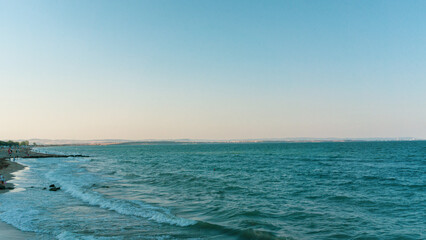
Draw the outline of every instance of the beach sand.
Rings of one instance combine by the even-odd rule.
[[[0,153],[0,173],[6,178],[6,183],[13,178],[13,173],[17,171],[21,170],[26,167],[16,162],[9,162],[8,157],[7,150],[1,148]],[[0,221],[0,239],[15,240],[32,239],[36,238],[34,233],[23,232],[19,230],[12,226]],[[6,192],[10,190],[0,190],[0,195]],[[13,184],[7,183],[7,187],[13,187]],[[23,153],[18,155],[20,156],[24,154]]]
[[[13,176],[12,173],[23,169],[25,168],[24,166],[16,162],[12,162],[6,159],[0,157],[0,174],[1,174],[5,177],[6,181],[6,187],[13,187],[13,184],[9,183],[7,182],[12,179]],[[0,188],[0,193],[3,193],[8,190],[1,190]]]

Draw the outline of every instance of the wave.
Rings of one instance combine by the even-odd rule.
[[[107,198],[100,194],[89,190],[91,185],[102,182],[88,174],[79,174],[78,178],[69,175],[69,166],[64,165],[56,171],[50,171],[45,174],[46,178],[53,182],[58,184],[64,191],[90,205],[113,211],[124,215],[142,217],[160,223],[164,223],[184,227],[196,224],[196,221],[178,217],[172,214],[168,209],[157,207],[138,201],[134,201],[128,200]],[[60,153],[51,149],[48,149],[43,152],[50,153]],[[80,171],[75,168],[70,168],[74,171]],[[42,151],[44,150],[38,149],[36,151]]]
[[[0,219],[8,224],[9,224],[21,230],[26,232],[47,233],[47,232],[40,229],[37,229],[32,223],[33,219],[38,215],[39,215],[39,211],[20,207],[12,207],[14,208],[9,207],[8,210],[0,208],[4,212],[0,214]],[[4,205],[10,206],[10,204],[6,204]]]
[[[282,236],[277,236],[269,231],[253,229],[240,229],[230,228],[216,224],[205,222],[200,221],[194,226],[206,231],[209,230],[218,231],[227,235],[235,237],[236,239],[253,240],[294,240],[293,238]]]
[[[63,174],[58,174],[58,172],[51,171],[46,174],[47,178],[53,182],[57,183],[64,191],[90,205],[117,212],[117,213],[125,215],[141,217],[161,223],[165,223],[184,227],[196,224],[196,221],[178,217],[172,214],[168,209],[157,207],[138,201],[134,201],[128,200],[107,198],[100,194],[93,191],[86,187],[81,187],[72,183],[72,180],[68,180]]]

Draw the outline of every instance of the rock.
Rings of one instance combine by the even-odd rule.
[[[46,190],[48,188],[45,187],[41,190]]]
[[[51,191],[56,191],[62,189],[59,187],[52,187],[48,190]]]
[[[0,190],[6,189],[5,188],[5,186],[1,185],[0,186]]]
[[[49,191],[56,191],[62,189],[59,187],[57,187],[53,184],[49,186]]]

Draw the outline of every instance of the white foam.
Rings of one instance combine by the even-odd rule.
[[[23,208],[10,208],[10,204],[3,204],[9,206],[9,210],[5,211],[7,209],[0,209],[4,211],[4,212],[0,214],[0,219],[9,224],[23,231],[30,232],[37,232],[42,233],[44,232],[40,230],[33,226],[32,222],[34,218],[38,213],[38,211],[36,210],[27,209]]]
[[[92,211],[115,211],[107,216],[123,215],[140,217],[156,223],[162,223],[184,227],[195,224],[197,222],[173,215],[169,209],[151,205],[141,201],[110,198],[92,190],[93,184],[102,185],[106,182],[116,181],[110,175],[100,172],[86,164],[89,159],[83,158],[58,158],[32,159],[28,158],[19,160],[24,164],[29,166],[28,170],[18,178],[11,181],[18,187],[26,189],[22,192],[10,192],[0,195],[0,219],[5,222],[14,226],[20,230],[34,232],[45,237],[40,239],[51,239],[55,238],[60,240],[75,239],[83,239],[87,240],[98,239],[123,239],[118,237],[113,238],[97,237],[102,228],[95,228],[94,237],[81,231],[80,224],[99,224],[98,220],[88,219],[80,213],[79,218],[69,218],[73,207],[84,205],[97,210]],[[61,187],[62,191],[53,193],[42,189],[53,183]],[[60,222],[53,220],[60,217],[64,218]],[[70,199],[70,195],[76,199]],[[159,237],[155,235],[154,239]],[[68,206],[70,210],[67,212]],[[135,220],[142,222],[146,221]]]
[[[187,226],[192,225],[196,223],[196,221],[186,219],[177,217],[173,215],[166,209],[155,207],[145,203],[139,202],[136,205],[134,202],[120,199],[109,199],[104,197],[100,194],[86,189],[86,191],[79,187],[63,180],[60,176],[55,176],[51,173],[46,176],[51,180],[56,182],[60,185],[63,190],[75,197],[91,205],[100,207],[104,209],[112,210],[121,214],[146,218],[155,221],[159,223],[167,223],[172,225],[183,226]]]
[[[153,206],[140,201],[132,201],[120,199],[107,198],[100,194],[91,190],[88,186],[90,186],[95,183],[103,182],[99,176],[95,176],[87,172],[82,172],[85,174],[81,174],[82,169],[75,168],[73,169],[68,166],[61,165],[60,164],[57,169],[49,171],[46,175],[47,179],[55,183],[72,196],[81,200],[86,203],[119,213],[125,215],[141,217],[161,223],[165,223],[184,227],[187,226],[196,224],[196,221],[191,220],[174,216],[168,209]],[[74,173],[79,173],[78,177],[72,175],[70,171],[74,171]]]

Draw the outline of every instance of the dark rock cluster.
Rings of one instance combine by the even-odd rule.
[[[49,186],[49,191],[56,191],[62,189],[59,187],[57,187],[53,184]]]

